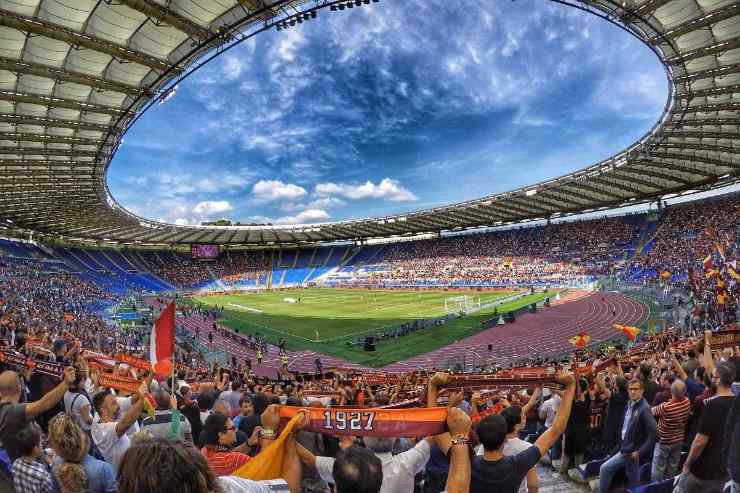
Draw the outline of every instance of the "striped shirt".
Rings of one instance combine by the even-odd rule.
[[[216,476],[225,476],[232,475],[235,471],[249,460],[251,456],[238,452],[228,451],[224,451],[208,446],[201,448],[202,455],[204,455],[210,466]]]
[[[661,444],[670,445],[682,442],[684,440],[686,424],[688,420],[691,408],[690,400],[686,397],[680,400],[673,398],[670,400],[652,408],[653,415],[659,419],[657,430],[658,434],[658,439]]]

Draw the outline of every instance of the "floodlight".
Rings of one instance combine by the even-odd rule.
[[[360,7],[362,4],[362,0],[355,0],[355,6]]]
[[[330,8],[331,11],[335,11],[337,10],[337,6],[335,5],[331,5]]]
[[[339,7],[338,5],[339,10],[343,10],[345,9],[345,5],[343,4],[339,4]]]
[[[312,11],[310,14],[311,18],[315,19],[316,17],[317,19],[317,13],[316,11]]]
[[[289,23],[291,26],[295,26],[296,22],[296,20],[295,19],[291,19]]]
[[[302,23],[303,22],[303,18],[302,17],[298,17],[297,20],[298,23]]]
[[[282,30],[282,26],[280,24],[276,24],[276,29],[277,31],[281,31]]]
[[[348,2],[346,5],[347,8],[353,8],[354,6],[355,5],[351,2]]]

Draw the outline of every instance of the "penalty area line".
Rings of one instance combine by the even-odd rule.
[[[249,307],[237,304],[232,303],[228,303],[228,305],[246,310],[251,312],[258,313],[264,313],[260,310]]]

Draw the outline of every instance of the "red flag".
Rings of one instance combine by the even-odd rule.
[[[167,367],[172,368],[171,359],[174,353],[175,327],[175,302],[173,301],[166,306],[152,328],[150,339],[150,362],[156,373],[163,374],[169,373],[164,371],[156,371],[161,368],[163,370]]]
[[[712,257],[710,253],[703,261],[704,271],[709,271],[713,269],[713,266]]]

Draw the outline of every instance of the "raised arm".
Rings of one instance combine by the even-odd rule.
[[[140,388],[138,392],[131,397],[132,401],[132,405],[131,406],[117,423],[115,429],[116,433],[119,438],[129,429],[142,413],[144,402],[144,398],[142,392],[144,384],[142,384],[142,388]]]
[[[438,390],[438,386],[444,384],[448,382],[450,377],[448,373],[438,372],[433,375],[429,380],[427,386],[427,407],[437,407]]]
[[[453,438],[449,453],[450,461],[449,471],[445,490],[449,493],[468,493],[470,488],[471,466],[469,448],[467,441],[471,427],[471,421],[469,416],[462,411],[456,408],[450,408],[448,411],[447,424]]]
[[[711,348],[711,339],[712,331],[706,330],[704,333],[704,350],[703,355],[705,371],[710,376],[713,372],[715,367],[715,363],[712,355]]]
[[[565,386],[563,397],[555,418],[551,427],[540,436],[534,444],[539,449],[542,456],[552,447],[565,430],[570,415],[575,392],[575,378],[571,372],[560,374],[557,381]]]
[[[534,391],[528,402],[522,409],[522,415],[526,416],[529,411],[534,407],[540,398],[541,394],[542,388],[541,386],[537,386]]]
[[[74,367],[68,367],[64,369],[62,381],[53,389],[37,401],[28,404],[25,408],[25,412],[27,420],[32,420],[41,414],[53,408],[64,396],[70,385],[74,383],[76,379],[76,373]]]

